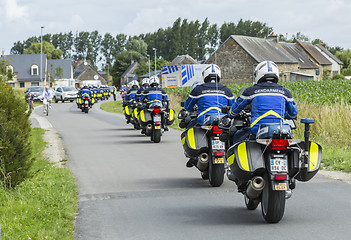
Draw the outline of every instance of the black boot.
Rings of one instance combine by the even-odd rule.
[[[186,167],[190,168],[194,166],[195,166],[195,165],[197,162],[195,158],[190,158],[188,162],[186,163]]]

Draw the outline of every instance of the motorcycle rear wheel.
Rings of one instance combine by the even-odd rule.
[[[154,129],[152,135],[152,141],[154,141],[154,143],[159,143],[161,140],[161,130],[159,129]]]
[[[268,175],[267,172],[264,176],[265,183],[266,183],[264,188],[262,194],[261,206],[262,214],[266,222],[271,223],[278,223],[282,218],[284,214],[285,208],[285,191],[276,191],[272,190],[272,183],[270,179],[269,180]]]
[[[209,178],[209,182],[212,187],[217,187],[221,186],[224,180],[224,172],[225,172],[224,168],[224,164],[214,164],[212,163],[212,159],[210,159],[208,172]]]

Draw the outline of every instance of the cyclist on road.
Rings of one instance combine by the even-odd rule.
[[[51,91],[48,86],[46,86],[44,91],[43,92],[42,96],[43,104],[44,111],[42,112],[46,113],[45,104],[46,106],[45,102],[47,101],[49,104],[49,109],[51,109],[51,106],[53,95]]]

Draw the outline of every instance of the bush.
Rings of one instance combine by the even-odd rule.
[[[344,75],[340,74],[334,74],[332,78],[330,79],[333,80],[337,80],[342,79],[340,80],[345,80],[345,79]]]
[[[29,118],[30,112],[26,112],[27,106],[23,100],[16,97],[12,88],[6,83],[0,82],[0,180],[4,186],[10,188],[15,186],[22,181],[28,176],[28,172],[33,160],[31,156],[31,148],[29,140],[30,128]]]

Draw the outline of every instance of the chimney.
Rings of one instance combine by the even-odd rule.
[[[272,32],[271,34],[271,36],[270,34],[267,38],[268,40],[272,40],[277,43],[279,42],[279,36],[273,33],[275,32]]]

